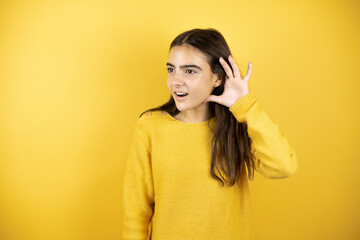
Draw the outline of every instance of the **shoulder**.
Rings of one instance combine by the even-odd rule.
[[[146,119],[147,118],[157,118],[162,117],[168,114],[166,111],[160,110],[156,110],[154,111],[149,111],[143,114],[140,118]]]
[[[151,121],[155,121],[159,119],[163,119],[168,113],[166,111],[156,110],[154,111],[152,111],[146,112],[140,116],[138,120],[136,121],[139,123],[143,123]]]
[[[138,128],[140,130],[144,130],[153,128],[158,126],[159,125],[163,124],[166,119],[168,119],[167,115],[169,114],[165,111],[157,110],[153,111],[146,112],[139,117],[136,122],[136,128]]]

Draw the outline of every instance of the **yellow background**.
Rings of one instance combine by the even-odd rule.
[[[254,182],[249,182],[253,212],[254,240],[360,239],[360,160],[359,156],[360,140],[360,5],[359,1],[193,1],[50,1],[4,1],[0,1],[0,240],[77,240],[120,239],[122,226],[121,187],[124,166],[135,121],[142,111],[165,102],[170,97],[166,84],[166,63],[169,44],[177,34],[195,27],[205,28],[214,27],[224,34],[244,77],[248,61],[254,62],[249,86],[250,91],[259,98],[263,109],[285,134],[296,150],[299,162],[298,172],[291,178],[279,180],[266,179],[256,173]]]

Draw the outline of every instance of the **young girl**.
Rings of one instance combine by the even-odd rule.
[[[207,240],[218,239],[225,240],[250,239],[250,203],[248,185],[248,178],[252,180],[256,171],[266,178],[287,178],[297,171],[297,160],[295,152],[277,126],[260,107],[258,100],[248,89],[253,64],[249,63],[246,75],[243,79],[225,40],[219,32],[213,29],[194,29],[185,32],[176,37],[171,44],[168,59],[166,64],[168,73],[167,84],[171,94],[169,101],[159,107],[145,111],[137,121],[128,159],[123,186],[123,201],[124,217],[123,240],[168,240]]]

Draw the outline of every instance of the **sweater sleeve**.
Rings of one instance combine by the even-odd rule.
[[[149,239],[150,232],[149,231],[150,221],[154,211],[154,190],[151,165],[151,155],[149,150],[149,146],[144,135],[140,130],[137,123],[130,148],[130,149],[124,177],[123,188],[123,207],[124,215],[123,222],[124,224],[122,236],[122,240],[144,240]]]
[[[246,122],[248,134],[252,141],[251,146],[251,152],[254,159],[254,169],[266,178],[275,179],[290,177],[292,175],[297,171],[297,159],[296,152],[288,142],[286,137],[279,129],[278,125],[272,122],[266,113],[260,108],[258,100],[252,93],[249,93],[237,100],[229,109],[237,120],[240,122]]]

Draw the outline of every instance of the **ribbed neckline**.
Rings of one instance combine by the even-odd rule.
[[[183,122],[179,120],[176,119],[167,112],[166,111],[166,115],[165,115],[168,119],[173,121],[184,126],[194,127],[199,126],[204,126],[208,125],[211,120],[215,119],[215,116],[214,116],[207,120],[202,122],[196,123],[189,123]]]

